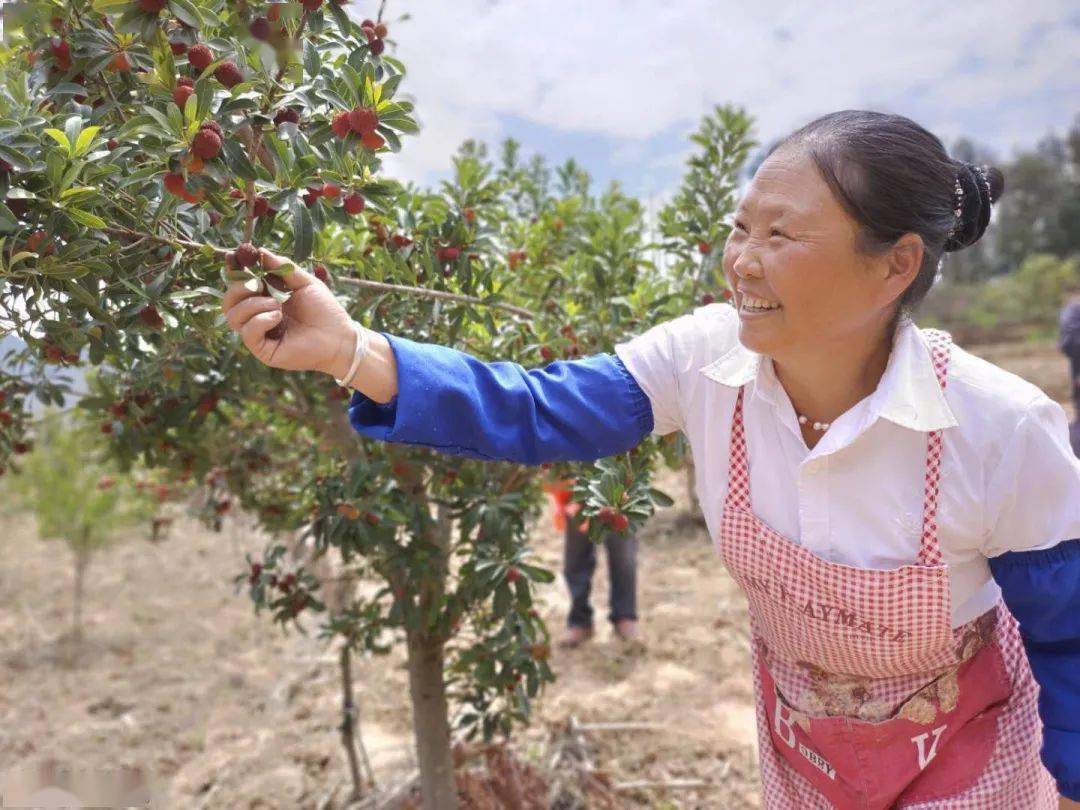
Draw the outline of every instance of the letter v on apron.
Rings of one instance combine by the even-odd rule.
[[[1039,758],[1041,728],[1036,709],[1037,692],[1014,619],[1002,603],[970,623],[953,629],[947,565],[943,563],[936,533],[943,431],[928,433],[922,536],[917,561],[892,570],[862,569],[823,560],[759,520],[751,509],[749,462],[743,424],[743,386],[738,394],[731,430],[729,485],[716,544],[725,564],[748,598],[753,638],[753,668],[759,739],[763,803],[768,810],[873,810],[896,807],[995,810],[1053,810],[1058,806],[1055,785]],[[948,333],[924,329],[939,384],[946,385],[951,343]]]

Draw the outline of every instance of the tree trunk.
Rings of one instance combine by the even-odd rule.
[[[451,737],[444,677],[445,639],[425,622],[432,605],[438,605],[444,597],[448,576],[451,539],[451,523],[444,508],[437,504],[434,509],[434,520],[425,526],[423,538],[435,553],[420,588],[416,607],[417,623],[407,623],[408,664],[414,731],[420,774],[423,810],[455,810],[458,806],[451,747]],[[424,497],[418,480],[413,493],[418,499]]]
[[[82,608],[85,573],[90,558],[89,554],[83,551],[75,551],[75,570],[72,623],[72,639],[78,643],[82,638]]]
[[[422,796],[422,807],[426,810],[456,810],[458,805],[450,743],[450,732],[443,671],[444,657],[443,642],[409,630],[408,635],[408,664],[414,733],[420,773]]]

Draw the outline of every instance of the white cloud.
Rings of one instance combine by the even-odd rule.
[[[560,131],[605,135],[621,143],[613,158],[632,162],[639,144],[666,131],[688,131],[714,103],[740,103],[758,119],[758,135],[767,142],[827,111],[853,107],[879,106],[911,115],[946,138],[963,133],[1004,150],[1018,140],[1028,140],[1065,121],[1080,107],[1080,28],[1065,23],[1075,6],[1070,0],[1049,0],[942,3],[935,1],[798,4],[763,1],[751,7],[705,0],[677,0],[659,5],[630,0],[551,0],[545,4],[491,0],[396,0],[387,6],[393,13],[410,12],[411,20],[391,25],[391,34],[410,74],[403,88],[415,98],[425,129],[392,161],[393,172],[416,180],[447,166],[449,156],[464,137],[499,138],[499,117],[507,115]],[[1061,120],[1033,120],[1024,100],[1049,91],[1059,100],[1052,110]],[[965,119],[1000,114],[993,131],[971,132],[964,128]],[[542,152],[543,143],[527,145]]]

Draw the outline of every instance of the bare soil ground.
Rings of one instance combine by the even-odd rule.
[[[63,547],[37,539],[32,521],[13,513],[0,517],[0,775],[56,763],[78,772],[140,767],[156,776],[163,807],[328,809],[345,807],[347,769],[337,730],[340,719],[339,671],[334,653],[313,637],[282,633],[254,613],[244,593],[235,594],[230,580],[242,568],[244,551],[258,552],[265,541],[241,516],[216,535],[187,520],[175,526],[168,540],[153,546],[140,534],[122,539],[93,563],[88,577],[84,643],[77,648],[68,638],[72,565]],[[636,652],[613,640],[601,624],[596,641],[577,651],[553,650],[552,664],[559,678],[536,707],[536,723],[516,741],[520,756],[543,765],[553,741],[573,718],[579,724],[625,722],[654,724],[644,729],[586,731],[588,757],[619,789],[620,806],[664,808],[757,808],[754,727],[744,601],[724,572],[703,529],[688,518],[684,475],[667,472],[659,484],[677,500],[646,527],[640,542],[639,598],[647,649]],[[355,670],[364,740],[380,784],[391,784],[414,767],[403,657],[399,649],[389,657],[358,661]],[[1049,345],[980,347],[975,352],[1029,379],[1060,400],[1067,398],[1066,361]],[[541,561],[556,572],[561,569],[561,538],[546,518],[536,528],[534,544]],[[544,591],[544,616],[557,634],[569,603],[560,582]],[[598,617],[606,614],[607,582],[602,551],[594,591]],[[672,789],[627,784],[698,780],[705,785]]]

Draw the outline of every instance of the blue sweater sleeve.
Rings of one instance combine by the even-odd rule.
[[[1017,620],[1034,676],[1040,686],[1039,711],[1044,727],[1042,758],[1064,796],[1080,802],[1080,539],[1073,539],[1046,550],[1010,552],[989,559],[991,570],[1002,591],[1005,603]]]
[[[478,459],[510,461],[527,464],[569,460],[586,462],[632,449],[652,431],[652,412],[648,398],[618,357],[604,353],[572,361],[555,361],[540,369],[525,370],[520,364],[503,361],[486,363],[454,348],[412,341],[385,333],[397,362],[398,394],[389,403],[379,404],[355,390],[349,404],[349,420],[356,431],[369,438],[431,447],[444,453]]]

